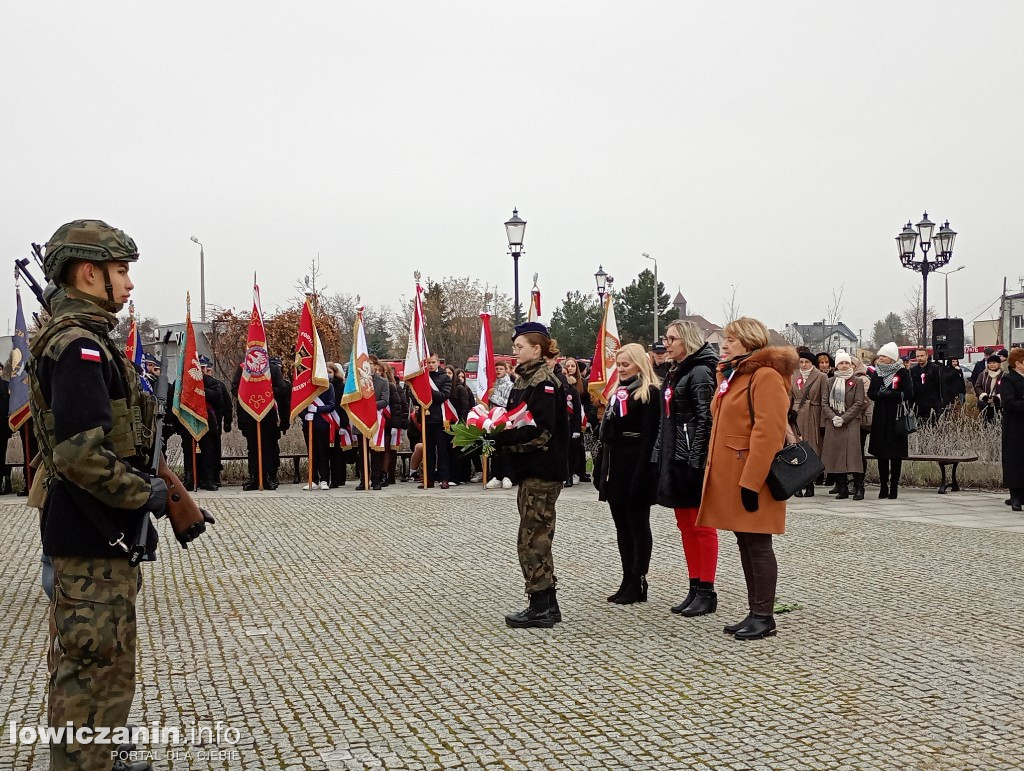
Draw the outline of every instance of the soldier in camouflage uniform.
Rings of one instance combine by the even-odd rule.
[[[148,523],[149,513],[161,516],[168,500],[165,480],[145,473],[155,422],[155,399],[141,391],[138,372],[108,336],[133,287],[127,271],[139,257],[134,241],[121,231],[95,220],[78,220],[60,227],[47,243],[44,262],[51,318],[31,341],[30,403],[41,460],[28,503],[42,509],[41,530],[44,554],[52,559],[55,583],[50,609],[48,716],[50,726],[105,727],[115,730],[126,725],[134,695],[136,654],[136,599],[140,578],[139,566],[131,566],[123,547],[108,539],[103,531],[121,533],[124,544],[136,545],[146,523],[148,552],[156,548],[156,529]],[[51,769],[107,770],[112,768],[110,744],[63,743],[51,745]],[[148,763],[118,763],[113,768],[139,771],[150,767]]]
[[[507,429],[496,435],[496,446],[509,450],[509,462],[516,479],[520,480],[517,501],[521,520],[518,541],[518,553],[530,607],[505,616],[506,624],[512,627],[551,627],[562,619],[556,596],[556,582],[551,551],[555,528],[555,504],[564,482],[567,465],[569,426],[562,383],[547,364],[546,359],[558,356],[557,344],[550,337],[545,326],[535,321],[515,326],[513,344],[518,361],[515,383],[509,397],[507,407],[509,413],[525,403],[536,425]]]

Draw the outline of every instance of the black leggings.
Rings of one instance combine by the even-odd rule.
[[[891,484],[893,486],[898,486],[901,477],[902,469],[902,459],[893,459],[879,458],[877,462],[878,464],[880,484],[887,487]]]

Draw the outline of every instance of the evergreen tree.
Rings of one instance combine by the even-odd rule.
[[[567,356],[591,358],[596,342],[598,328],[601,322],[602,309],[596,297],[577,291],[568,292],[560,305],[551,315],[550,332],[552,337],[557,340],[560,351]]]
[[[616,292],[615,301],[616,319],[622,344],[637,342],[647,347],[654,341],[653,321],[654,272],[645,268],[631,284]],[[671,307],[669,294],[665,290],[663,283],[659,281],[657,286],[659,319],[658,323],[659,335],[663,333],[668,323],[677,317],[675,309]]]

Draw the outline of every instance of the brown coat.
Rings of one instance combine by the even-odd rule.
[[[823,421],[822,404],[832,381],[815,366],[805,380],[800,371],[794,372],[791,378],[790,392],[796,414],[796,423],[800,438],[807,441],[820,456],[822,450],[821,443]]]
[[[718,394],[712,404],[713,423],[700,510],[697,521],[699,525],[740,532],[780,534],[785,531],[786,501],[775,501],[766,485],[768,471],[776,454],[784,446],[789,406],[789,379],[796,366],[798,353],[792,348],[770,347],[756,351],[739,365],[724,395]],[[741,502],[740,487],[759,491],[759,510],[748,513]],[[751,395],[755,420],[752,427],[748,403],[748,389]],[[720,390],[723,378],[719,375]]]
[[[825,434],[821,458],[827,473],[864,473],[863,450],[863,441],[860,428],[863,414],[869,402],[862,377],[851,374],[846,380],[847,385],[845,395],[846,410],[842,416],[844,423],[842,427],[836,428],[831,420],[836,414],[829,404],[829,391],[825,393],[823,412],[825,420]],[[829,381],[829,390],[834,382],[841,379],[837,372],[836,378]]]

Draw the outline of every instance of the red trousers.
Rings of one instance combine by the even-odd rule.
[[[675,513],[677,524],[681,534],[689,578],[711,583],[715,580],[718,557],[718,531],[714,528],[696,525],[699,508],[675,508]]]

